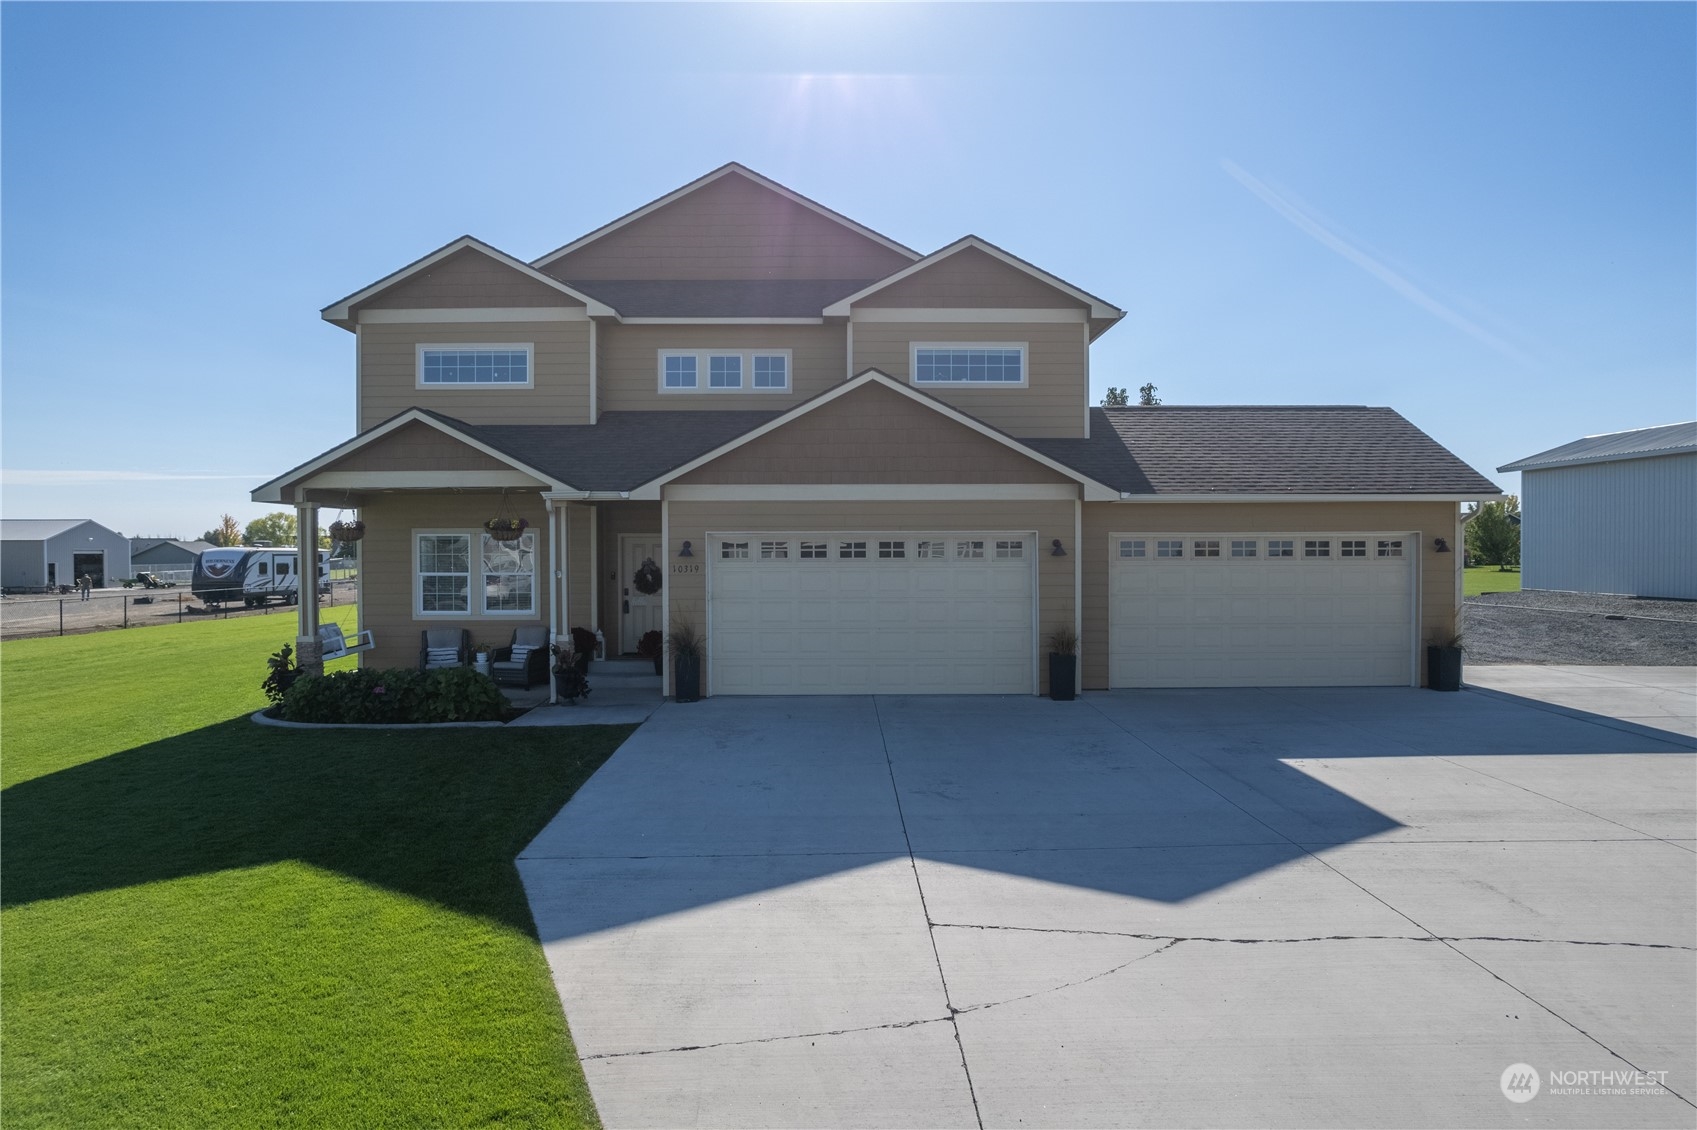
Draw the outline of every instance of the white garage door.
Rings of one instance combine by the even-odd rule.
[[[1115,534],[1110,541],[1111,686],[1134,687],[1409,685],[1413,676],[1414,550],[1419,541],[1411,534],[1285,533],[1277,534]]]
[[[714,694],[1029,693],[1035,692],[1035,539],[1032,533],[767,533],[709,534],[709,689]]]

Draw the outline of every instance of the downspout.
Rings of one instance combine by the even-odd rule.
[[[599,594],[599,581],[600,565],[598,541],[599,515],[599,505],[586,504],[590,515],[590,539],[589,543],[590,563],[590,590],[589,594],[590,606],[590,630],[599,634],[601,630]]]
[[[558,644],[560,612],[559,602],[560,572],[558,556],[558,514],[553,500],[545,497],[544,502],[548,520],[548,563],[550,571],[549,603],[550,607],[550,645]],[[557,691],[555,682],[552,676],[553,656],[550,652],[549,701],[551,705],[557,702]]]

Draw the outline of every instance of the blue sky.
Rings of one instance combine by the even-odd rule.
[[[734,158],[921,251],[974,232],[1130,311],[1093,351],[1094,390],[1154,382],[1168,403],[1362,403],[1391,405],[1488,475],[1500,463],[1588,434],[1697,417],[1697,8],[1692,5],[787,5],[7,4],[0,8],[1,436],[5,515],[90,517],[129,534],[198,535],[224,513],[257,517],[249,488],[352,434],[353,336],[320,321],[316,310],[465,232],[530,259]]]

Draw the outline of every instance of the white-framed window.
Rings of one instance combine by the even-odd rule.
[[[534,615],[537,610],[535,581],[537,534],[529,531],[513,542],[500,542],[481,531],[425,530],[414,532],[415,612],[421,616]],[[481,588],[481,594],[474,603],[473,588]]]
[[[1118,546],[1119,557],[1123,559],[1142,558],[1147,557],[1147,550],[1146,541],[1142,539],[1120,540]]]
[[[664,349],[658,351],[658,386],[661,393],[734,393],[743,392],[784,393],[790,391],[792,358],[790,349]]]
[[[955,556],[957,560],[982,560],[985,556],[985,543],[981,540],[963,540],[956,541],[956,551]]]
[[[1399,558],[1404,556],[1402,539],[1382,539],[1377,541],[1377,557],[1384,558]]]
[[[1193,544],[1193,558],[1219,558],[1221,554],[1221,544],[1219,539],[1194,539]]]
[[[723,541],[720,546],[721,552],[721,559],[728,560],[746,560],[750,557],[748,541],[740,542]]]
[[[906,559],[906,542],[902,540],[881,540],[878,544],[878,558],[883,559]]]
[[[1012,540],[996,540],[995,545],[995,559],[1006,560],[1023,559],[1025,546],[1022,538]]]
[[[829,552],[827,543],[822,541],[804,541],[800,541],[800,558],[806,560],[819,560],[828,559]]]
[[[1345,539],[1340,541],[1340,556],[1346,558],[1367,558],[1367,542],[1363,539]]]
[[[1258,551],[1258,541],[1254,539],[1232,539],[1230,554],[1232,558],[1256,558]]]
[[[839,559],[865,559],[867,555],[867,542],[862,541],[842,541],[838,543],[838,553]]]
[[[910,361],[911,383],[922,386],[951,385],[969,385],[989,387],[1024,387],[1028,385],[1027,363],[1027,344],[1023,342],[971,343],[915,342],[910,344]]]
[[[1331,554],[1331,543],[1329,539],[1306,539],[1304,543],[1304,558],[1329,558]]]
[[[946,556],[946,543],[939,539],[928,539],[915,542],[913,555],[916,559],[931,560],[943,560]]]
[[[417,365],[416,388],[533,388],[533,345],[529,343],[481,344],[448,344],[422,343],[416,346]]]
[[[787,541],[761,541],[760,546],[760,560],[787,560],[789,556],[789,545]]]
[[[1156,539],[1156,558],[1183,558],[1185,554],[1183,541],[1178,539]]]
[[[1266,557],[1271,558],[1294,558],[1294,541],[1290,539],[1268,539],[1266,547]]]

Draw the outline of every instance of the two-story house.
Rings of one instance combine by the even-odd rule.
[[[362,659],[379,667],[413,663],[422,627],[467,627],[481,646],[505,643],[518,623],[602,630],[610,653],[631,653],[644,633],[686,619],[706,637],[705,693],[1036,693],[1045,688],[1047,639],[1061,627],[1078,633],[1083,687],[1421,684],[1420,646],[1452,637],[1460,598],[1459,503],[1498,495],[1497,488],[1388,407],[1090,407],[1090,344],[1125,315],[1107,301],[975,236],[923,255],[733,163],[528,263],[465,236],[331,305],[321,316],[355,335],[356,436],[255,490],[256,502],[295,504],[311,529],[319,507],[356,508],[364,523],[360,623],[378,642]],[[490,540],[482,524],[504,514],[531,524],[516,545]]]

